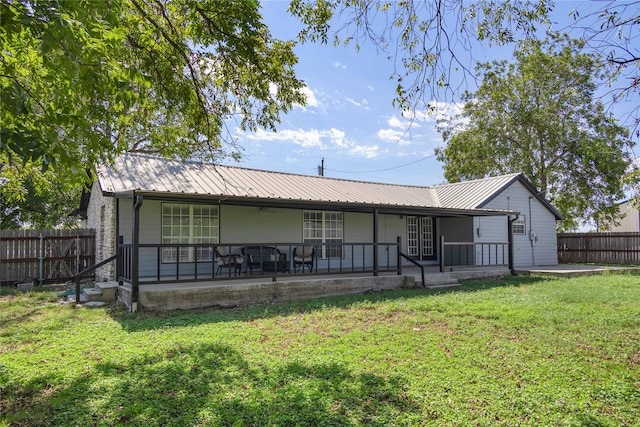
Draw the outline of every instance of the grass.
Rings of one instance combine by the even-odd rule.
[[[315,300],[297,303],[222,310],[130,314],[118,307],[89,309],[60,304],[55,293],[38,292],[22,295],[3,292],[0,302],[0,425],[138,425],[142,426],[233,425],[241,426],[334,425],[417,425],[451,426],[484,425],[625,426],[640,425],[640,275],[606,275],[571,279],[517,277],[491,282],[468,282],[461,288],[445,292],[410,290]]]

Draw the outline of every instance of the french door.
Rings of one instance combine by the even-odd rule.
[[[407,217],[407,255],[418,260],[432,260],[436,259],[436,253],[434,244],[435,234],[433,217]]]

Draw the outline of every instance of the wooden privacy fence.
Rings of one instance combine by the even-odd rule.
[[[636,232],[608,232],[606,233],[559,233],[557,237],[558,247],[558,261],[561,263],[592,263],[615,264],[640,264],[640,233]]]
[[[15,283],[32,280],[41,284],[47,282],[63,282],[71,278],[81,271],[95,264],[95,231],[90,229],[71,229],[67,230],[0,230],[0,283]]]

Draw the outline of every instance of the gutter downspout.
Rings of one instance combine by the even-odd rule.
[[[120,226],[120,199],[115,197],[115,213],[114,218],[115,222],[114,229],[114,234],[115,248],[114,254],[120,255],[116,258],[115,269],[115,281],[118,282],[118,285],[122,285],[121,279],[122,267],[122,259],[120,251],[121,251]]]
[[[378,263],[378,254],[379,246],[378,248],[379,238],[379,212],[377,208],[373,212],[373,258],[374,256],[373,262],[374,276],[378,276],[379,272],[378,271],[379,266]]]
[[[519,219],[519,214],[516,214],[514,218],[508,217],[508,233],[509,255],[509,268],[512,275],[515,275],[514,258],[514,243],[512,225],[515,221]]]
[[[137,312],[137,307],[139,292],[139,234],[140,216],[139,211],[143,202],[143,195],[136,195],[134,190],[133,195],[133,219],[132,242],[132,272],[131,276],[132,285],[130,307],[131,312]]]
[[[529,204],[529,238],[531,246],[532,254],[532,265],[534,266],[536,265],[535,256],[535,242],[533,237],[532,218],[532,213],[531,202],[533,198],[533,196],[529,196],[528,202]]]

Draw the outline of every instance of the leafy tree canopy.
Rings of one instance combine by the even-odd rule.
[[[1,99],[0,164],[3,181],[15,180],[1,189],[4,194],[28,185],[27,179],[52,169],[59,176],[74,176],[80,184],[86,175],[86,168],[99,162],[107,162],[124,151],[150,152],[175,157],[186,157],[195,154],[214,159],[239,153],[225,125],[233,118],[244,131],[260,127],[274,129],[280,114],[296,104],[304,104],[303,83],[294,76],[293,67],[297,61],[293,51],[294,42],[274,39],[262,21],[258,1],[190,0],[165,1],[161,0],[1,0],[0,5],[0,95]]]
[[[476,85],[474,49],[474,41],[484,42],[490,45],[503,45],[537,37],[555,25],[550,19],[551,12],[556,8],[555,2],[548,0],[481,0],[470,2],[455,0],[433,1],[411,0],[292,0],[289,11],[307,25],[298,37],[303,41],[332,42],[336,44],[355,45],[356,49],[367,43],[371,43],[395,63],[395,72],[389,77],[397,82],[394,104],[402,110],[433,110],[435,101],[457,100],[457,96],[466,89],[472,90]],[[614,103],[624,100],[637,99],[640,94],[640,34],[638,30],[640,22],[640,1],[605,1],[598,12],[582,17],[577,9],[572,12],[573,23],[562,30],[585,40],[585,48],[601,58],[613,72],[608,74],[606,83],[610,86],[608,102]],[[636,102],[637,107],[630,113],[628,125],[640,136],[640,102]]]
[[[605,113],[603,105],[594,100],[595,80],[603,70],[603,64],[592,55],[582,52],[585,43],[556,35],[547,42],[525,41],[520,43],[514,53],[515,63],[503,61],[479,64],[476,70],[483,82],[477,91],[463,94],[464,106],[461,116],[440,122],[446,146],[437,151],[437,158],[445,164],[445,176],[450,182],[523,171],[543,196],[551,200],[566,219],[559,225],[563,229],[573,229],[586,219],[607,222],[616,218],[617,208],[616,201],[624,197],[624,184],[622,179],[631,161],[630,151],[633,145],[626,128],[619,126],[613,118]]]
[[[26,179],[54,171],[57,177],[75,177],[76,191],[81,188],[87,166],[110,159],[123,151],[142,151],[177,157],[197,155],[214,160],[226,155],[239,156],[240,151],[226,127],[231,118],[245,131],[263,127],[273,130],[281,113],[306,100],[299,90],[304,84],[292,73],[296,58],[292,50],[294,42],[274,39],[262,21],[257,0],[0,0],[0,194],[6,200],[18,200],[16,189],[28,195]],[[432,101],[461,93],[475,82],[472,40],[503,44],[534,37],[551,24],[548,16],[555,6],[550,0],[483,0],[467,3],[456,0],[435,1],[335,0],[291,0],[289,11],[305,25],[298,40],[353,44],[358,48],[368,40],[397,64],[391,77],[397,81],[394,104],[402,110],[432,108]],[[588,46],[614,69],[608,76],[613,102],[639,95],[637,27],[640,20],[639,2],[604,3],[600,12],[592,16],[581,16],[575,11],[573,29],[581,31]],[[46,189],[32,189],[46,195]],[[15,181],[5,185],[9,177]]]

